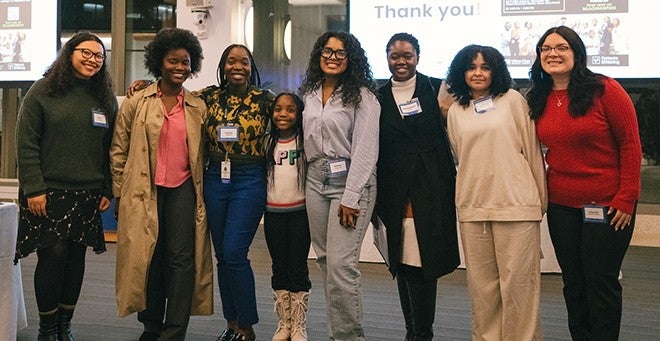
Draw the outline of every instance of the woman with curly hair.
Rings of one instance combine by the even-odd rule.
[[[587,53],[584,43],[575,31],[565,25],[548,29],[541,37],[536,46],[537,55],[530,71],[532,86],[527,96],[539,138],[548,149],[546,154],[549,201],[547,220],[551,237],[563,278],[563,293],[567,309],[570,334],[574,340],[618,340],[622,313],[622,287],[618,277],[622,262],[633,235],[636,207],[640,194],[640,177],[642,156],[637,116],[631,98],[616,80],[587,69]]]
[[[95,35],[88,33],[78,33],[66,42],[55,61],[45,73],[43,78],[35,82],[27,93],[19,111],[17,126],[17,146],[20,216],[15,260],[25,257],[36,250],[38,258],[34,277],[35,293],[40,320],[38,340],[74,340],[70,330],[71,320],[83,283],[86,247],[91,246],[97,254],[106,251],[100,212],[108,209],[112,198],[110,173],[108,165],[108,152],[117,110],[117,103],[105,62],[106,54],[103,42]]]
[[[261,88],[259,73],[252,54],[246,46],[239,44],[231,44],[223,52],[216,71],[219,85],[211,85],[199,91],[208,109],[204,128],[207,136],[205,146],[207,159],[204,174],[204,200],[208,208],[207,217],[217,262],[218,283],[226,326],[217,341],[254,340],[256,337],[252,326],[259,321],[257,309],[254,274],[248,258],[249,248],[254,238],[266,205],[266,163],[264,143],[270,116],[271,105],[275,95],[269,91]],[[148,85],[147,81],[139,80],[132,83],[127,92],[128,96]]]
[[[543,156],[525,98],[511,87],[512,81],[503,56],[494,47],[470,45],[460,50],[450,65],[447,81],[449,89],[456,101],[449,109],[447,127],[450,140],[458,164],[456,182],[456,208],[467,271],[467,282],[472,304],[472,340],[541,340],[540,305],[540,224],[547,204]]]
[[[317,257],[316,262],[321,272],[327,303],[328,328],[330,339],[339,340],[361,340],[365,338],[362,322],[361,273],[358,266],[361,245],[374,208],[376,195],[376,163],[378,156],[380,106],[375,94],[375,86],[365,53],[357,39],[350,33],[333,31],[321,35],[314,44],[301,90],[305,107],[303,118],[305,151],[308,161],[306,197],[312,244]]]
[[[195,35],[186,29],[168,28],[160,31],[146,47],[145,68],[159,80],[124,101],[119,113],[110,150],[114,193],[117,198],[118,227],[116,281],[118,312],[121,317],[138,311],[138,320],[145,325],[140,340],[184,340],[190,315],[210,315],[213,311],[212,272],[211,250],[202,191],[203,157],[203,138],[202,127],[206,114],[206,106],[203,100],[183,87],[184,81],[201,70],[202,49]]]

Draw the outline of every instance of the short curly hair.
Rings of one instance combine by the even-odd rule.
[[[496,97],[507,92],[512,87],[513,83],[503,55],[494,47],[471,44],[460,50],[451,62],[448,73],[447,78],[448,91],[453,95],[460,105],[467,106],[472,98],[471,94],[471,90],[465,79],[465,73],[480,52],[484,60],[490,66],[492,81],[489,89],[491,96]]]
[[[150,74],[159,79],[162,75],[162,67],[163,59],[168,52],[178,49],[184,49],[189,53],[191,60],[191,74],[194,75],[201,71],[201,67],[203,58],[202,48],[197,37],[191,31],[179,28],[164,28],[159,31],[154,38],[145,48],[144,64]]]

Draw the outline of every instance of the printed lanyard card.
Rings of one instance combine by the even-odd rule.
[[[587,223],[607,223],[607,207],[596,205],[583,205],[582,210],[583,217],[583,221]]]
[[[237,126],[232,126],[224,125],[218,127],[218,131],[217,133],[219,142],[237,142],[238,140],[239,134],[239,130]]]
[[[220,175],[222,183],[228,184],[231,183],[231,162],[228,158],[221,162],[220,169]]]
[[[92,109],[91,112],[92,118],[92,122],[93,126],[97,127],[108,128],[108,125],[106,115],[102,110],[96,109]]]

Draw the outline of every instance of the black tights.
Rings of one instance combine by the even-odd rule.
[[[58,308],[59,304],[70,306],[75,306],[79,297],[82,285],[84,275],[86,246],[69,240],[61,240],[49,247],[41,249],[37,251],[38,259],[34,276],[35,293],[39,312],[45,313],[53,311]]]

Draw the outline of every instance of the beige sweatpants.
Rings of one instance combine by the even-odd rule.
[[[515,222],[501,222],[490,221],[460,223],[460,230],[467,271],[467,282],[472,304],[472,330],[473,340],[497,341],[501,340],[524,341],[543,339],[540,320],[540,222],[529,221]]]

